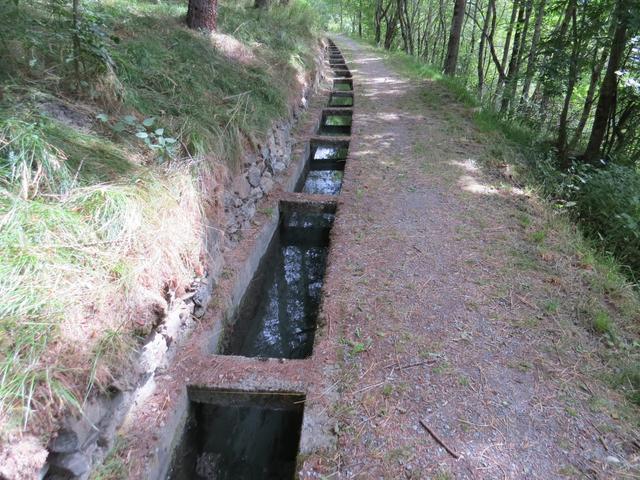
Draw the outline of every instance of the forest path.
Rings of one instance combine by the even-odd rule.
[[[334,236],[339,247],[329,267],[341,276],[328,289],[328,310],[338,317],[344,353],[340,363],[339,452],[335,460],[342,478],[590,478],[635,478],[637,457],[624,418],[624,401],[603,382],[602,339],[590,332],[579,314],[598,294],[589,291],[590,273],[572,247],[573,232],[544,207],[504,180],[484,173],[479,161],[495,156],[502,146],[486,144],[485,136],[472,124],[471,113],[436,83],[410,80],[393,71],[376,50],[339,36],[335,39],[354,75],[355,107],[351,148]],[[455,460],[422,425],[421,420],[462,458]]]

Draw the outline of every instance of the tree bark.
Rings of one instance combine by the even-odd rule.
[[[616,25],[611,43],[609,59],[606,72],[601,85],[592,128],[588,144],[583,155],[583,161],[594,164],[599,163],[602,144],[608,123],[615,105],[617,90],[617,72],[620,66],[626,43],[627,32],[630,14],[628,10],[628,0],[617,0],[614,18]]]
[[[515,37],[514,35],[513,49],[509,63],[506,84],[503,93],[501,105],[501,113],[506,114],[516,94],[518,79],[522,57],[522,53],[526,39],[531,12],[532,5],[531,0],[523,0],[519,9]]]
[[[527,66],[524,78],[521,100],[521,104],[529,99],[529,93],[535,70],[535,65],[538,47],[540,41],[542,24],[544,15],[546,0],[540,0],[536,17],[536,22],[527,60]]]
[[[590,115],[592,107],[594,102],[596,90],[601,73],[607,59],[608,52],[604,48],[598,60],[598,48],[596,47],[594,54],[594,64],[592,68],[589,85],[579,122],[570,143],[570,149],[574,149],[577,145],[581,137]]]
[[[216,30],[217,22],[217,0],[189,0],[187,16],[187,25],[193,29],[203,30],[211,32]]]
[[[578,39],[577,15],[576,11],[577,7],[577,0],[571,0],[570,2],[573,43],[568,76],[567,90],[565,96],[558,126],[557,146],[560,163],[563,168],[568,168],[570,164],[568,156],[567,133],[568,128],[567,126],[568,116],[571,98],[577,81],[578,73],[578,58],[580,45]]]
[[[479,99],[482,100],[484,92],[484,82],[485,46],[489,26],[492,20],[492,7],[491,2],[488,2],[487,9],[482,28],[478,53],[478,64],[477,66],[478,82],[477,90]]]
[[[397,8],[392,13],[391,17],[387,16],[385,17],[386,21],[386,27],[384,43],[384,48],[389,51],[391,47],[395,38],[396,33],[398,24],[398,13]]]
[[[504,46],[501,64],[506,65],[507,64],[509,52],[511,44],[511,39],[513,32],[513,28],[516,21],[518,10],[519,4],[519,0],[514,0],[511,15]]]
[[[466,4],[466,0],[455,0],[448,45],[446,59],[444,67],[444,73],[451,76],[455,75],[457,65],[461,36]]]

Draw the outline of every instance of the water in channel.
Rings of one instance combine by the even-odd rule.
[[[253,357],[290,358],[297,359],[309,356],[312,350],[329,242],[329,232],[333,222],[334,214],[293,211],[283,213],[281,222],[241,302],[237,317],[226,337],[223,353]]]

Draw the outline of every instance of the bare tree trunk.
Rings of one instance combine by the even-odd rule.
[[[447,49],[446,60],[444,66],[444,73],[451,76],[455,75],[456,71],[460,43],[463,23],[466,3],[466,0],[455,0],[448,45]]]
[[[433,14],[432,2],[428,2],[426,23],[424,31],[422,43],[423,43],[423,57],[428,63],[429,55],[429,42],[432,28]]]
[[[384,48],[389,51],[391,47],[395,38],[396,33],[398,24],[398,12],[397,7],[393,12],[390,18],[386,15],[386,29],[385,33]]]
[[[470,47],[467,52],[467,55],[465,59],[464,71],[465,85],[468,80],[470,76],[469,72],[469,68],[473,57],[475,52],[476,38],[476,33],[477,25],[475,19],[477,18],[480,7],[480,0],[475,0],[473,7],[473,17],[474,21],[472,27],[470,43]],[[465,22],[463,26],[463,32],[467,22],[467,16],[465,16]]]
[[[522,58],[522,52],[526,40],[532,5],[531,0],[522,0],[519,9],[515,37],[514,35],[513,49],[508,69],[506,84],[503,93],[501,105],[501,113],[506,114],[512,101],[515,97],[519,72]]]
[[[211,32],[216,30],[217,22],[217,0],[189,0],[187,16],[187,25],[191,28],[205,30]]]
[[[492,21],[492,5],[490,0],[488,3],[487,10],[483,24],[478,53],[478,63],[477,67],[478,81],[478,96],[480,100],[482,100],[484,89],[484,65],[485,61],[484,59],[486,40],[488,29]]]
[[[592,68],[589,86],[588,89],[578,125],[570,142],[569,149],[575,149],[581,137],[590,115],[594,100],[597,86],[601,73],[606,61],[608,52],[604,48],[598,60],[598,48],[596,47],[594,54],[594,64]]]
[[[511,15],[510,21],[508,27],[507,34],[504,47],[503,48],[503,52],[501,64],[506,65],[508,60],[508,56],[511,44],[511,40],[514,26],[517,16],[520,0],[514,0]]]
[[[383,0],[377,0],[376,5],[374,19],[374,32],[375,30],[374,36],[375,44],[379,46],[381,38],[381,23],[383,18],[386,14],[386,12],[383,8]]]
[[[584,161],[595,165],[600,159],[601,148],[608,122],[615,104],[617,93],[617,72],[620,66],[625,47],[630,14],[628,10],[628,0],[617,0],[614,21],[616,25],[610,48],[609,60],[606,72],[601,85],[590,138],[583,156]]]
[[[397,0],[397,8],[399,21],[401,30],[401,34],[403,39],[403,50],[407,53],[413,55],[413,35],[411,25],[408,14],[407,7],[407,0]]]
[[[80,0],[73,0],[72,9],[72,14],[73,32],[72,36],[73,40],[73,62],[76,85],[76,93],[80,93],[81,86],[80,71],[80,54],[81,48],[79,27],[80,7]]]
[[[567,121],[571,98],[577,81],[578,71],[578,58],[580,45],[578,39],[577,14],[576,15],[577,4],[577,0],[571,0],[570,4],[573,42],[569,68],[567,90],[565,96],[558,126],[558,132],[557,143],[558,155],[561,165],[567,169],[570,165],[568,158],[567,131]]]
[[[538,47],[541,35],[541,30],[544,14],[546,0],[540,0],[537,13],[535,26],[527,61],[527,68],[525,74],[521,99],[521,104],[529,99],[529,92],[535,70],[535,65]]]

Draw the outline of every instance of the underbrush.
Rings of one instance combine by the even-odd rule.
[[[313,18],[308,9],[294,2],[292,7],[258,11],[235,1],[219,5],[219,33],[209,36],[185,28],[186,1],[109,0],[84,3],[78,28],[73,30],[70,0],[37,1],[0,3],[0,276],[0,438],[17,428],[46,436],[61,411],[80,408],[89,395],[105,387],[128,366],[128,359],[168,306],[162,292],[188,284],[203,271],[203,225],[217,220],[205,217],[204,210],[217,200],[208,194],[224,177],[224,171],[236,170],[244,147],[259,140],[274,121],[286,115],[291,96],[311,65],[314,45]],[[80,48],[74,46],[74,32],[78,33]]]

